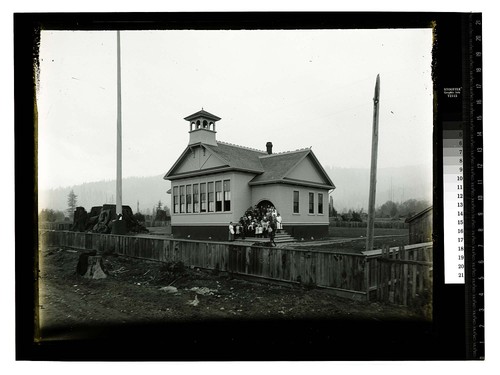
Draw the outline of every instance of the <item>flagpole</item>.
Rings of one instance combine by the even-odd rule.
[[[122,214],[122,129],[121,106],[121,63],[120,36],[120,32],[121,31],[117,30],[117,156],[116,191],[116,215]]]

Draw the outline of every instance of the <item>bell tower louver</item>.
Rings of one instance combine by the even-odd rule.
[[[199,111],[191,115],[183,118],[190,123],[189,134],[190,134],[189,145],[199,143],[203,143],[215,146],[217,146],[216,137],[215,123],[222,119],[202,109]]]

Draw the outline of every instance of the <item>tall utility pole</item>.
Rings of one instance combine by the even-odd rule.
[[[367,233],[366,250],[372,250],[373,246],[375,209],[376,183],[378,146],[378,133],[379,111],[380,81],[379,73],[377,76],[374,97],[373,123],[372,140],[371,161],[370,182],[369,201],[368,214]]]
[[[117,30],[117,163],[116,186],[116,215],[122,214],[122,129],[121,106],[121,69],[120,32],[121,31]]]

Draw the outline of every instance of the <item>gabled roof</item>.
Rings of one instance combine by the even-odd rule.
[[[260,156],[266,155],[266,152],[258,150],[217,141],[218,146],[204,145],[208,149],[221,158],[227,161],[229,166],[235,169],[250,171],[253,171],[257,173],[263,173],[264,171],[263,167],[259,159]]]
[[[334,189],[335,187],[331,180],[315,156],[310,148],[287,152],[272,154],[268,154],[264,151],[226,143],[218,141],[216,146],[200,143],[188,146],[172,167],[167,173],[164,178],[169,179],[181,178],[208,173],[215,173],[220,171],[237,170],[257,174],[250,182],[250,185],[256,185],[278,183],[284,183],[303,184],[325,188]],[[213,169],[194,171],[190,173],[175,174],[176,167],[180,165],[191,148],[201,146],[221,161],[221,166]],[[287,177],[306,157],[310,157],[313,164],[324,183],[312,182],[292,179]]]
[[[305,158],[310,157],[319,174],[324,181],[322,184],[314,183],[310,183],[310,185],[317,185],[322,187],[326,187],[334,189],[335,187],[331,180],[315,156],[310,148],[293,151],[261,156],[260,161],[263,167],[264,171],[263,173],[258,175],[250,181],[251,185],[294,182],[299,184],[308,182],[289,179],[287,177]]]
[[[264,170],[262,174],[255,177],[251,182],[274,181],[283,179],[289,171],[309,153],[309,148],[297,151],[266,155],[266,156],[260,158],[260,162]]]
[[[180,178],[187,175],[191,175],[191,173],[176,175],[175,171],[182,162],[191,149],[195,147],[203,147],[221,162],[221,166],[210,171],[212,173],[217,172],[220,170],[239,170],[259,174],[264,172],[262,165],[259,160],[259,156],[266,155],[266,152],[258,150],[217,141],[217,146],[214,146],[202,143],[189,145],[184,151],[164,177],[164,179],[176,178]],[[204,170],[194,171],[192,172],[198,174],[203,174]]]

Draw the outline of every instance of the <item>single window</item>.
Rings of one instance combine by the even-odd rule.
[[[186,188],[186,211],[187,213],[191,213],[192,205],[192,187],[191,185],[187,185]]]
[[[318,214],[323,214],[323,195],[322,193],[318,193]]]
[[[294,191],[293,194],[293,213],[299,213],[299,191]]]
[[[206,187],[206,183],[200,183],[200,198],[201,212],[207,212],[207,198]]]
[[[180,213],[184,213],[185,211],[185,186],[181,185],[183,186],[180,186]]]
[[[178,186],[174,186],[176,187],[173,187],[173,203],[174,213],[179,213],[179,190]]]
[[[207,187],[208,185],[208,212],[214,212],[214,208],[215,203],[214,198],[214,183],[212,182],[208,182]]]
[[[224,211],[230,211],[231,209],[231,197],[230,184],[230,180],[224,180],[223,184],[224,196]]]
[[[197,184],[193,184],[193,212],[195,213],[199,213],[199,185]]]
[[[222,192],[222,181],[216,181],[215,184],[216,199],[215,207],[215,211],[217,212],[221,212],[222,210],[222,203],[223,199]]]
[[[310,191],[309,196],[309,213],[312,214],[314,213],[314,193],[311,193]]]

